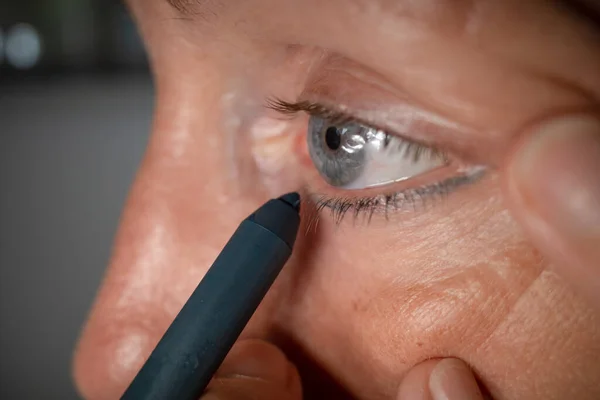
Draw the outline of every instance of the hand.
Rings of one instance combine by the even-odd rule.
[[[302,400],[300,377],[295,367],[289,362],[284,354],[276,347],[266,342],[258,340],[243,340],[236,344],[232,349],[209,386],[207,391],[200,400]]]

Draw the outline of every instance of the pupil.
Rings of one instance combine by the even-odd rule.
[[[328,147],[332,150],[337,150],[341,145],[341,135],[339,131],[336,127],[332,126],[328,127],[325,133],[325,141]]]

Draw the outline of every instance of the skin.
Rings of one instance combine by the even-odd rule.
[[[116,399],[129,383],[241,219],[271,197],[290,190],[301,190],[306,200],[313,193],[359,196],[326,186],[305,155],[306,116],[283,120],[262,106],[269,95],[292,101],[304,96],[344,106],[380,126],[406,128],[405,136],[447,148],[461,165],[485,165],[488,171],[480,180],[453,190],[445,198],[425,199],[364,222],[349,215],[338,224],[326,210],[319,212],[308,201],[303,207],[304,226],[295,253],[242,337],[274,342],[288,356],[261,341],[241,342],[213,385],[213,394],[232,400],[249,393],[260,399],[300,398],[299,371],[305,398],[375,399],[430,398],[448,379],[448,370],[472,383],[475,375],[481,387],[495,399],[599,399],[600,318],[595,280],[587,267],[600,261],[595,245],[599,237],[589,216],[586,229],[571,228],[572,216],[600,199],[597,188],[575,206],[562,204],[581,179],[600,169],[593,151],[598,132],[574,123],[570,124],[587,135],[542,135],[553,119],[594,112],[600,97],[600,27],[570,6],[544,1],[405,2],[401,1],[244,1],[185,3],[178,9],[161,0],[130,2],[148,47],[156,80],[157,96],[152,137],[123,215],[111,263],[77,349],[74,374],[81,394],[88,399]],[[239,370],[250,353],[282,368]],[[360,195],[393,192],[434,179],[423,176],[397,186],[361,191]],[[446,178],[457,172],[449,168],[439,173]]]

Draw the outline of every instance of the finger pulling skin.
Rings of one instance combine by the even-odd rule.
[[[600,118],[585,116],[571,116],[545,123],[538,127],[520,144],[509,162],[506,185],[508,199],[515,217],[519,220],[533,242],[548,259],[556,272],[569,281],[575,289],[600,308]]]

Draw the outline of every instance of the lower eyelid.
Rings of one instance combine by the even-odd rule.
[[[308,189],[312,192],[317,193],[330,197],[338,197],[352,200],[370,197],[375,197],[383,195],[389,195],[414,191],[423,191],[425,194],[424,188],[433,188],[437,186],[440,189],[444,188],[443,194],[447,194],[455,188],[467,184],[476,183],[490,170],[486,167],[482,166],[461,167],[457,166],[447,165],[406,180],[385,185],[356,190],[347,190],[334,187],[326,183],[320,176],[317,171],[311,171],[305,177],[305,183]]]
[[[401,211],[409,212],[422,210],[422,207],[434,205],[438,201],[442,201],[452,192],[464,186],[476,183],[485,176],[486,169],[480,168],[467,175],[461,175],[452,177],[438,183],[385,194],[377,194],[370,196],[360,196],[354,197],[338,195],[330,195],[316,192],[308,186],[306,189],[317,213],[329,213],[336,224],[340,223],[349,215],[356,221],[361,217],[360,221],[369,223],[376,215],[383,215],[387,221],[392,212]]]

